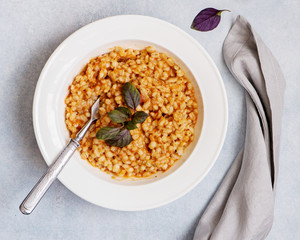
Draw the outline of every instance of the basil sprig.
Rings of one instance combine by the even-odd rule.
[[[137,88],[131,83],[128,82],[123,85],[122,90],[123,97],[126,104],[128,108],[124,107],[118,107],[108,113],[109,118],[116,123],[123,124],[119,127],[104,127],[99,130],[96,135],[96,138],[100,140],[105,140],[107,144],[111,146],[124,147],[128,145],[132,141],[132,137],[129,130],[133,130],[137,128],[136,124],[144,122],[147,118],[148,114],[143,111],[135,111],[139,104],[141,99],[140,94]],[[133,116],[130,108],[134,111]]]

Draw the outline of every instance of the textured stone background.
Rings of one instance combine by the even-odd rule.
[[[300,42],[300,0],[262,0],[243,1],[229,0],[217,1],[193,0],[177,1],[173,0],[89,1],[85,0],[21,1],[8,1],[0,0],[0,68],[1,72],[0,85],[0,157],[1,161],[0,174],[0,239],[161,239],[165,240],[184,239],[192,239],[199,217],[243,144],[245,123],[245,115],[244,96],[241,88],[230,74],[223,61],[221,51],[223,41],[235,17],[240,14],[248,19],[277,58],[287,79],[279,177],[278,183],[274,226],[267,240],[300,239],[300,146],[300,86],[299,82],[300,72],[299,64]],[[18,209],[19,204],[46,169],[46,165],[39,151],[34,135],[32,123],[32,105],[34,90],[40,73],[49,56],[64,39],[81,27],[98,19],[119,14],[137,14],[148,15],[163,19],[178,26],[193,36],[206,48],[218,67],[223,77],[228,96],[229,106],[229,125],[224,147],[214,167],[203,181],[192,191],[177,201],[157,209],[139,212],[122,212],[105,209],[91,204],[79,198],[63,186],[60,182],[56,181],[31,216],[23,216]],[[211,32],[203,33],[194,31],[189,28],[194,16],[205,7],[226,8],[233,12],[223,13],[221,22],[218,28]]]

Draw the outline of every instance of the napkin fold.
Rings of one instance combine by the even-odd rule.
[[[247,117],[245,143],[244,147],[240,152],[229,170],[220,186],[201,217],[194,236],[194,240],[258,240],[265,239],[271,229],[273,221],[275,189],[277,177],[281,129],[281,123],[285,85],[284,77],[276,60],[270,51],[245,18],[238,16],[223,44],[223,54],[226,64],[237,81],[244,87],[246,96]]]

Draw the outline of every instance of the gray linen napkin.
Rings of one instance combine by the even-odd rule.
[[[265,239],[271,228],[273,221],[274,203],[276,179],[278,168],[279,151],[285,82],[283,75],[278,64],[273,55],[244,17],[239,16],[226,37],[223,47],[223,55],[226,63],[232,74],[245,89],[246,96],[247,116],[246,133],[244,149],[240,152],[202,216],[195,232],[194,240],[258,240]]]

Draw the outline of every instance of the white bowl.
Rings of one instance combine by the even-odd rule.
[[[74,193],[88,201],[104,207],[120,210],[142,210],[157,207],[172,201],[185,194],[201,181],[213,165],[222,147],[227,127],[227,101],[225,89],[220,75],[215,65],[201,45],[186,33],[178,28],[164,21],[150,17],[130,15],[122,15],[99,20],[84,27],[74,33],[59,46],[48,60],[40,76],[36,89],[33,106],[33,120],[35,133],[39,147],[46,162],[49,166],[66,144],[69,138],[69,134],[65,124],[65,107],[64,100],[67,94],[68,87],[85,64],[92,58],[102,54],[115,46],[129,47],[139,49],[152,45],[159,51],[164,52],[173,57],[178,64],[184,69],[188,77],[193,83],[200,108],[204,107],[204,120],[200,118],[195,128],[195,140],[189,146],[181,160],[172,167],[166,173],[139,180],[128,180],[113,179],[107,174],[91,166],[88,162],[81,159],[77,151],[58,177],[61,182]]]

